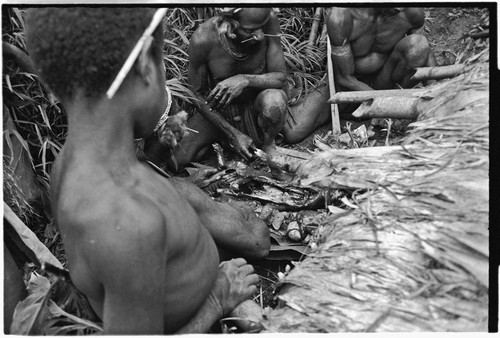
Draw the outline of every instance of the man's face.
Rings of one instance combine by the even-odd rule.
[[[383,8],[381,11],[382,16],[388,17],[396,15],[404,9],[402,8],[393,7],[389,7],[387,8]]]
[[[264,32],[264,28],[269,20],[270,18],[270,9],[261,8],[245,8],[240,11],[239,16],[239,26],[236,32],[237,38],[239,42],[246,46],[249,46],[257,44],[264,40],[265,37]]]

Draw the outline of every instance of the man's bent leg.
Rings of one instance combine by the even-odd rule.
[[[258,113],[258,117],[257,119],[259,127],[262,128],[264,136],[262,148],[265,151],[271,150],[275,144],[274,140],[276,136],[284,127],[287,110],[287,98],[284,91],[277,89],[266,89],[259,93],[254,104],[255,109]]]
[[[198,132],[190,131],[188,135],[183,138],[173,154],[177,163],[177,168],[168,168],[173,171],[178,172],[183,170],[186,165],[193,161],[199,161],[202,157],[207,147],[218,140],[220,134],[217,128],[203,117],[200,113],[197,113],[188,120],[188,127]]]
[[[286,122],[282,131],[285,143],[297,143],[302,141],[319,127],[329,121],[330,117],[330,104],[327,102],[329,98],[329,88],[326,84],[309,93],[304,99],[298,103],[290,106],[286,118]]]
[[[409,80],[415,68],[431,65],[433,59],[435,65],[435,58],[434,58],[427,40],[423,35],[413,34],[402,38],[396,45],[393,51],[386,62],[383,68],[378,75],[373,85],[374,89],[392,89],[397,84],[404,88],[410,88],[418,83]]]

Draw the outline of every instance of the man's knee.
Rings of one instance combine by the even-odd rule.
[[[286,113],[287,103],[287,98],[285,94],[282,90],[274,89],[268,89],[263,91],[258,95],[256,103],[261,115],[266,121],[267,123],[274,124],[281,123],[279,122],[283,121]]]
[[[418,34],[411,34],[400,41],[401,45],[400,50],[402,56],[405,60],[408,68],[414,68],[424,66],[426,63],[431,49],[428,41],[425,36]]]

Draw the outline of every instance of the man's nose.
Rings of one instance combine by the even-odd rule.
[[[260,41],[262,41],[263,40],[265,36],[263,31],[264,30],[260,29],[256,31],[255,31],[253,35],[255,40]]]

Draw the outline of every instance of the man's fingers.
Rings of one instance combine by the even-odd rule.
[[[207,102],[208,100],[209,102],[215,99],[216,103],[218,100],[218,99],[222,93],[222,88],[221,90],[220,86],[216,86],[210,93],[207,98]]]
[[[247,262],[244,258],[236,258],[229,261],[231,262],[237,266],[240,267],[248,263]]]
[[[248,287],[247,297],[251,297],[258,291],[256,285],[253,284]]]
[[[240,270],[245,276],[248,275],[252,274],[254,271],[253,265],[247,264],[240,267]]]
[[[256,274],[251,274],[246,277],[245,278],[245,282],[249,283],[247,284],[250,285],[254,285],[259,283],[260,281],[259,276]]]
[[[224,107],[229,101],[232,95],[230,90],[226,91],[222,97],[219,102],[220,102],[221,107]]]

